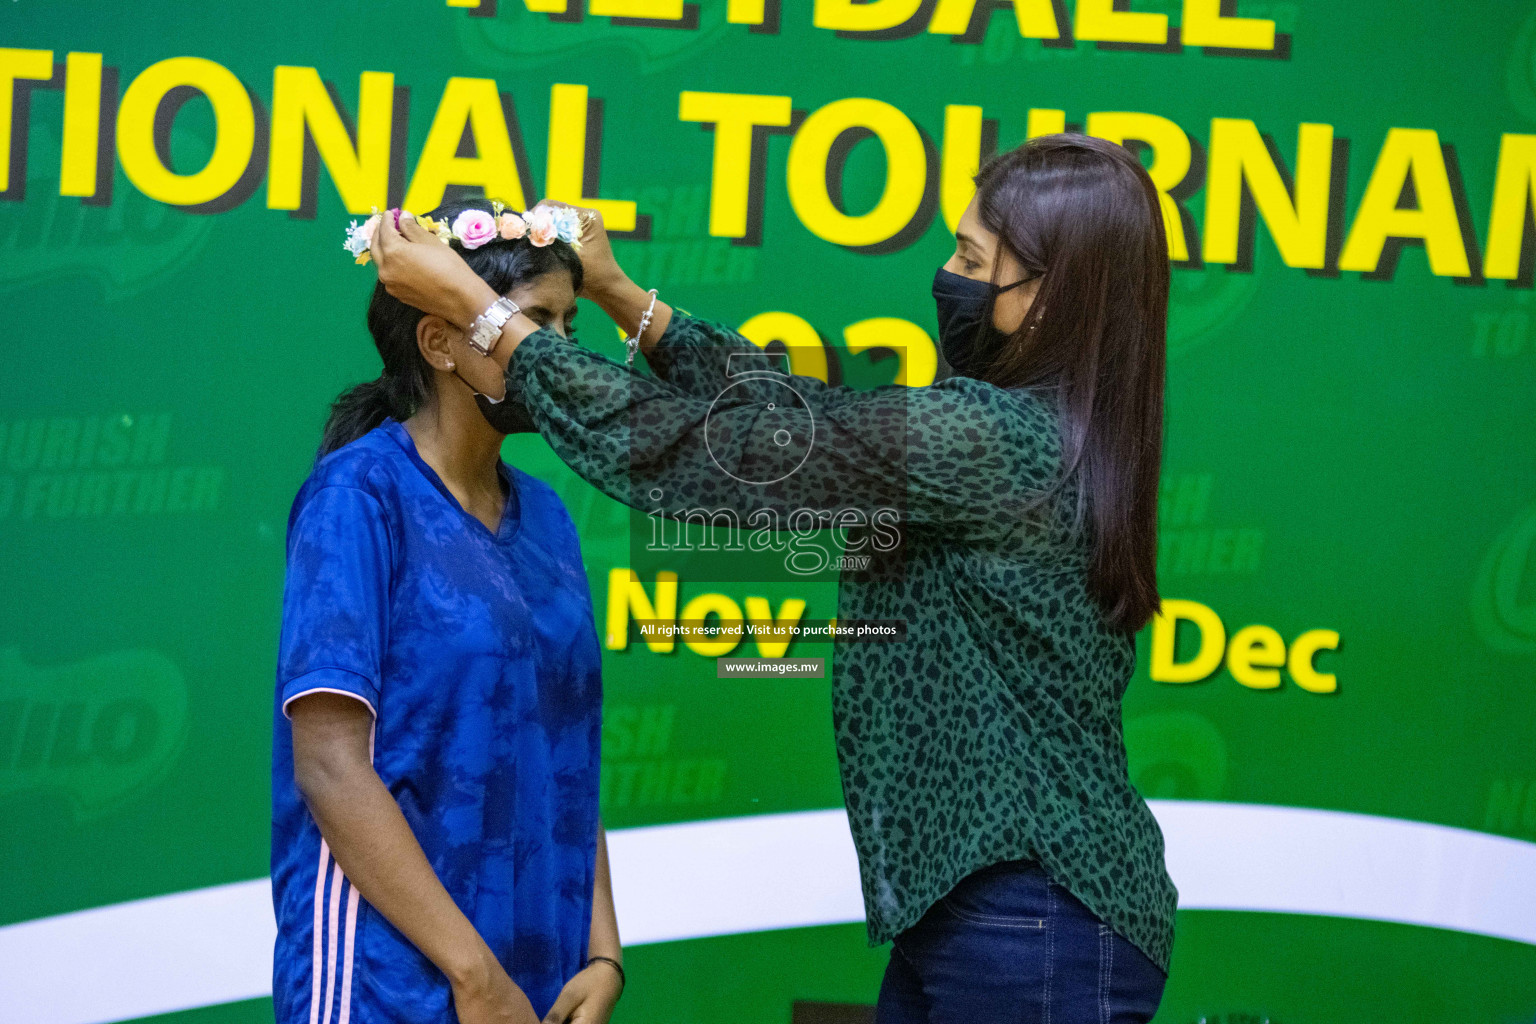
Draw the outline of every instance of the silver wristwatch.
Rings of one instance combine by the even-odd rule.
[[[494,302],[471,323],[466,336],[467,343],[482,355],[488,356],[494,347],[503,329],[512,316],[520,312],[520,307],[506,297],[501,297]]]

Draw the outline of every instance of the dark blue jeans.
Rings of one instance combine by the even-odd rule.
[[[1110,928],[1033,861],[1005,861],[968,875],[911,927],[896,937],[877,1003],[876,1024],[1141,1024],[1154,1017],[1167,977],[1143,952]]]

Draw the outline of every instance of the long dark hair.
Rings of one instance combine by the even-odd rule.
[[[1170,265],[1158,192],[1136,155],[1119,145],[1075,132],[1038,137],[985,163],[976,178],[978,217],[1030,274],[1044,274],[1036,298],[1025,320],[977,376],[1001,387],[1054,386],[1063,433],[1064,471],[1051,493],[1076,480],[1076,525],[1090,524],[1094,543],[1088,583],[1108,622],[1128,632],[1140,630],[1160,608],[1156,579],[1156,514],[1164,425],[1164,394]]]
[[[367,325],[384,365],[379,378],[347,389],[332,403],[317,455],[317,459],[355,440],[382,424],[386,418],[408,419],[429,399],[433,385],[432,372],[417,346],[417,326],[425,314],[390,295],[381,284],[376,283],[367,312]],[[526,237],[509,241],[498,237],[475,249],[465,250],[455,240],[452,244],[474,271],[498,293],[503,295],[519,284],[561,268],[571,275],[573,289],[579,293],[583,280],[582,264],[573,247],[558,239],[543,247],[533,245]],[[451,224],[460,213],[473,209],[492,212],[488,200],[447,203],[430,212],[431,218]]]

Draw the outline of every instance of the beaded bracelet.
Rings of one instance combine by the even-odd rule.
[[[621,982],[621,992],[627,983],[623,967],[616,959],[601,955],[594,955],[589,957],[585,966],[589,966],[593,963],[599,961],[604,962],[612,966],[618,974]]]
[[[653,315],[658,293],[657,289],[653,288],[648,290],[651,300],[647,308],[641,317],[636,334],[632,337],[626,337],[625,342],[627,349],[626,364],[632,366],[641,339],[650,325]]]

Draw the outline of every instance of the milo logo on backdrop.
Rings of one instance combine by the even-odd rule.
[[[1506,94],[1512,106],[1528,119],[1536,120],[1536,12],[1523,22],[1510,47],[1505,67]]]
[[[184,733],[187,697],[185,680],[177,666],[160,653],[145,649],[124,650],[57,666],[29,665],[17,648],[0,648],[0,801],[23,795],[41,795],[67,800],[79,821],[102,815],[158,777],[179,751]]]
[[[577,22],[585,19],[579,3],[570,14],[530,12],[521,0],[483,2],[458,23],[457,34],[461,50],[468,56],[497,68],[570,64],[573,58],[588,57],[594,44],[594,33],[570,33],[562,38],[538,29],[552,21]],[[697,57],[711,49],[729,29],[723,4],[688,5],[683,19],[676,22],[657,22],[642,18],[593,17],[593,24],[602,27],[601,46],[629,52],[639,63],[640,74],[652,73]],[[657,26],[690,29],[686,31],[643,31]],[[627,27],[641,31],[621,31]]]
[[[1474,584],[1471,608],[1473,620],[1478,632],[1487,644],[1495,649],[1515,653],[1536,653],[1536,504],[1521,511],[1491,545],[1484,556]]]
[[[1232,273],[1223,265],[1211,264],[1181,269],[1171,280],[1167,341],[1168,358],[1177,359],[1218,336],[1237,322],[1259,290],[1257,273]]]
[[[1138,791],[1148,799],[1220,800],[1226,794],[1229,758],[1225,736],[1207,716],[1189,711],[1163,711],[1128,717],[1124,724],[1124,736],[1131,778]]]
[[[192,216],[150,199],[134,188],[115,190],[108,184],[100,201],[87,202],[60,196],[59,136],[41,124],[31,129],[30,144],[38,154],[27,162],[26,202],[0,204],[0,292],[83,272],[99,283],[110,300],[137,292],[196,259],[213,229],[207,217]],[[180,128],[170,142],[178,161],[196,167],[213,151],[212,141]]]

